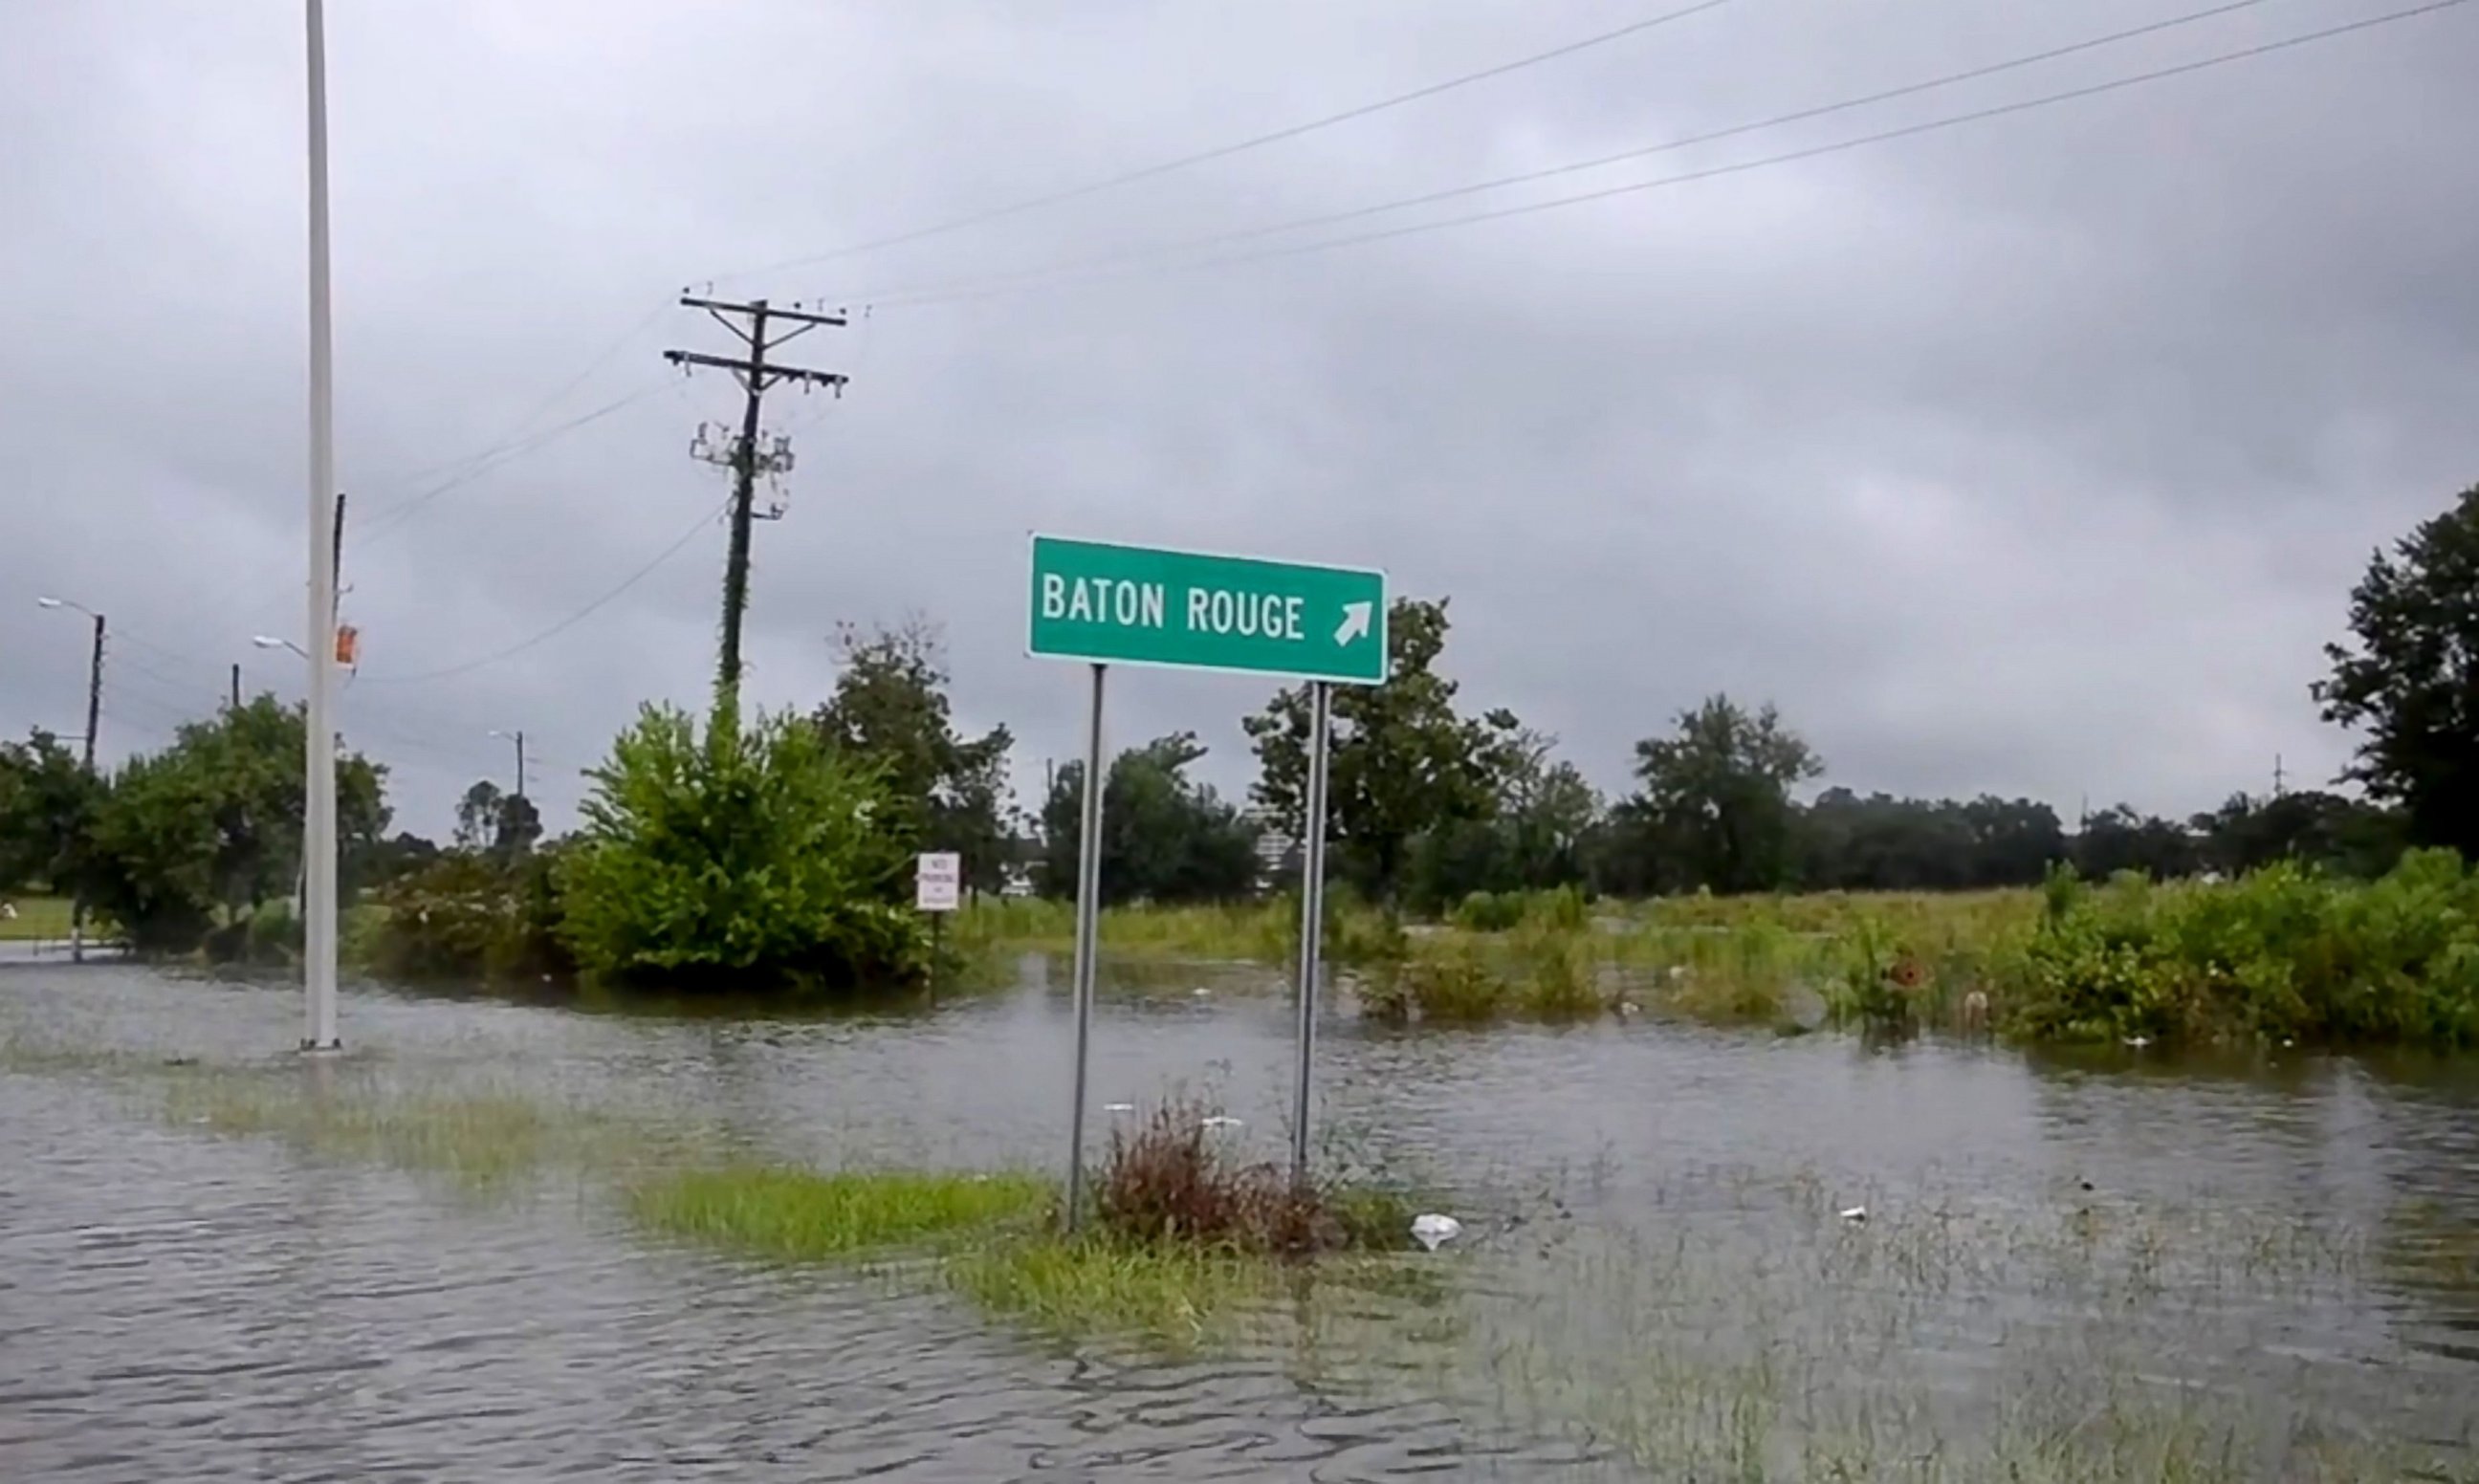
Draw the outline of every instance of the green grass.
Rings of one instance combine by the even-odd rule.
[[[779,1166],[749,1165],[668,1173],[628,1191],[629,1210],[641,1222],[657,1231],[696,1239],[776,1260],[808,1262],[851,1257],[899,1245],[919,1244],[1035,1217],[1054,1200],[1049,1183],[1028,1175],[856,1170],[823,1173]]]
[[[1346,1274],[1357,1284],[1367,1259],[1335,1256],[1314,1263],[1215,1243],[1130,1241],[1095,1227],[1069,1237],[1055,1228],[1057,1190],[1048,1181],[1028,1175],[883,1170],[819,1172],[782,1166],[746,1165],[677,1170],[639,1183],[626,1195],[630,1215],[653,1231],[772,1261],[796,1264],[854,1262],[891,1256],[931,1254],[933,1281],[991,1315],[1055,1337],[1126,1339],[1171,1353],[1236,1339],[1250,1317],[1313,1273]],[[1374,1198],[1344,1202],[1345,1227],[1401,1239],[1395,1203]]]
[[[947,1284],[989,1313],[1013,1319],[1040,1331],[1067,1338],[1111,1335],[1138,1339],[1177,1351],[1229,1336],[1238,1320],[1284,1292],[1286,1271],[1296,1266],[1269,1256],[1173,1243],[1134,1243],[1100,1235],[1067,1238],[1043,1235],[998,1241],[955,1253],[942,1267]]]
[[[1336,916],[1334,962],[1355,965],[1360,1007],[1375,1019],[1470,1025],[1507,1020],[1566,1021],[1645,1012],[1708,1023],[1811,1029],[1822,1022],[1893,1032],[1986,1030],[2021,1042],[2479,1046],[2479,875],[2446,852],[2413,852],[2386,878],[2363,883],[2279,865],[2232,882],[2083,883],[2063,875],[2041,888],[1956,893],[1839,893],[1587,904],[1570,891],[1471,897],[1444,922],[1403,933],[1381,913],[1347,906]],[[1246,958],[1281,971],[1291,950],[1288,908],[1281,902],[1232,908],[1127,908],[1105,913],[1100,934],[1106,952],[1161,958]],[[975,929],[985,941],[1063,946],[1073,914],[1060,903],[996,904]]]
[[[0,893],[0,900],[13,901],[17,912],[16,918],[0,920],[0,941],[23,941],[40,939],[64,939],[69,935],[72,905],[66,898],[47,896],[9,897]]]
[[[1098,939],[1103,952],[1123,957],[1288,962],[1295,952],[1299,907],[1285,897],[1258,902],[1223,905],[1148,906],[1110,908],[1102,914]],[[957,914],[952,937],[960,950],[979,953],[1036,951],[1062,954],[1073,951],[1075,912],[1071,902],[1033,898],[986,899]],[[1330,900],[1325,953],[1331,963],[1380,961],[1401,952],[1400,927],[1383,912],[1338,899]]]
[[[276,1072],[224,1068],[189,1069],[171,1075],[164,1099],[163,1117],[174,1125],[229,1137],[274,1138],[298,1150],[328,1158],[366,1161],[410,1171],[441,1175],[471,1188],[502,1188],[556,1165],[577,1166],[618,1164],[663,1149],[669,1141],[648,1130],[597,1111],[554,1107],[528,1095],[492,1090],[406,1093],[391,1087],[360,1068],[341,1067],[322,1084],[297,1075],[298,1068]]]

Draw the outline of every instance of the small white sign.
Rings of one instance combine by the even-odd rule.
[[[916,908],[925,911],[953,911],[958,909],[960,899],[960,856],[955,853],[922,853],[916,859]]]

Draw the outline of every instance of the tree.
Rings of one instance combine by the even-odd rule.
[[[1395,897],[1412,842],[1425,831],[1462,821],[1488,819],[1495,812],[1508,776],[1520,763],[1517,718],[1502,708],[1468,719],[1452,704],[1459,686],[1434,671],[1448,631],[1447,601],[1396,600],[1388,612],[1390,678],[1378,687],[1336,686],[1332,694],[1327,831],[1338,874],[1382,899]],[[1253,795],[1295,838],[1304,833],[1311,712],[1308,687],[1285,689],[1243,724],[1261,764]]]
[[[2288,860],[2326,867],[2348,875],[2370,879],[2390,869],[2402,853],[2404,822],[2398,814],[2342,795],[2304,789],[2261,799],[2236,793],[2217,810],[2195,816],[2189,828],[2200,836],[2201,858],[2213,869],[2232,876]]]
[[[2089,879],[2103,879],[2125,870],[2160,880],[2195,875],[2204,860],[2197,839],[2188,830],[2160,817],[2141,815],[2130,806],[2123,804],[2088,816],[2072,844],[2072,862],[2079,874]]]
[[[508,794],[499,800],[493,827],[491,853],[501,860],[512,861],[530,853],[545,832],[539,810],[529,798],[522,794]]]
[[[1963,818],[1972,839],[1975,860],[1971,884],[1979,886],[2039,884],[2054,864],[2069,859],[2069,844],[2060,820],[2051,806],[2027,799],[2006,800],[1984,795],[1962,807]]]
[[[1587,881],[1586,854],[1602,812],[1599,797],[1572,764],[1551,758],[1556,739],[1524,729],[1511,738],[1510,757],[1495,810],[1488,818],[1451,821],[1422,832],[1414,842],[1407,863],[1403,899],[1415,910],[1435,912],[1446,909],[1473,892],[1506,892],[1554,888]]]
[[[886,827],[913,849],[958,853],[969,884],[985,892],[998,889],[1010,857],[1010,797],[1006,769],[1012,739],[1004,726],[972,739],[958,735],[952,719],[942,638],[935,627],[916,620],[865,635],[847,625],[838,634],[842,669],[833,695],[815,714],[815,724],[834,746],[881,767],[893,804]]]
[[[345,857],[343,877],[355,889],[383,886],[423,871],[439,859],[443,853],[434,841],[406,832],[372,843],[368,849]]]
[[[1678,716],[1675,736],[1645,739],[1637,744],[1635,827],[1675,857],[1687,881],[1724,893],[1778,889],[1789,883],[1795,871],[1793,785],[1823,771],[1821,763],[1806,743],[1786,728],[1770,703],[1751,714],[1719,694]]]
[[[2421,525],[2398,545],[2392,558],[2378,550],[2353,593],[2349,625],[2358,642],[2355,652],[2338,644],[2326,646],[2333,673],[2312,688],[2325,720],[2365,730],[2347,777],[2404,808],[2413,844],[2452,847],[2466,857],[2479,857],[2479,484],[2463,492],[2453,507]]]
[[[1827,789],[1801,814],[1801,883],[1811,888],[1850,890],[1919,890],[2035,884],[2051,864],[2068,857],[2067,838],[2054,810],[2044,804],[1984,796],[1967,803],[1874,795],[1862,798],[1847,788]]]
[[[91,835],[78,871],[89,899],[124,928],[141,949],[178,950],[193,946],[220,913],[227,922],[294,893],[299,881],[305,792],[304,714],[264,695],[248,704],[180,728],[170,748],[133,759],[114,778],[96,808]],[[385,769],[353,753],[337,755],[338,836],[341,859],[353,861],[377,848],[391,815],[383,795]]]
[[[68,883],[102,794],[101,784],[59,738],[38,729],[25,742],[0,744],[0,892],[15,891],[31,883],[52,888]]]
[[[1209,786],[1187,778],[1186,770],[1208,752],[1189,732],[1179,732],[1120,754],[1111,765],[1103,798],[1101,889],[1106,906],[1137,900],[1166,902],[1235,900],[1254,893],[1258,879],[1257,833],[1238,810]],[[1084,765],[1079,759],[1060,768],[1042,810],[1046,846],[1041,885],[1048,895],[1072,897],[1077,887],[1084,789]]]
[[[614,744],[610,758],[591,772],[581,829],[558,857],[559,930],[582,968],[605,977],[725,990],[849,986],[913,978],[926,964],[927,932],[901,894],[908,862],[881,819],[895,804],[875,765],[831,748],[815,725],[790,715],[761,716],[744,731],[728,704],[701,737],[695,718],[677,708],[649,705]]]
[[[496,782],[486,779],[477,780],[468,788],[457,806],[453,841],[458,849],[480,852],[495,841],[505,796]]]

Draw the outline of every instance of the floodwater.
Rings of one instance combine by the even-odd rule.
[[[1070,1345],[1023,1334],[949,1295],[862,1273],[771,1268],[646,1237],[592,1173],[486,1192],[398,1164],[192,1126],[182,1081],[227,1066],[302,1096],[515,1094],[694,1131],[728,1147],[803,1161],[1056,1165],[1064,1158],[1072,1024],[1063,965],[1028,958],[1015,988],[918,1012],[805,1020],[728,1019],[348,990],[344,1062],[297,1062],[298,991],[187,979],[122,965],[0,964],[0,1479],[20,1480],[1874,1478],[2479,1478],[2479,1063],[2281,1056],[2221,1066],[1719,1032],[1643,1022],[1457,1033],[1382,1032],[1332,1014],[1318,1042],[1320,1156],[1426,1181],[1469,1228],[1399,1304],[1267,1316],[1244,1343],[1175,1360],[1126,1343]],[[1291,1016],[1279,987],[1243,971],[1152,969],[1110,989],[1093,1032],[1093,1111],[1184,1087],[1218,1099],[1269,1157],[1285,1147]]]

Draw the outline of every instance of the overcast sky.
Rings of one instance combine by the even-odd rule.
[[[1619,28],[1684,0],[743,0],[711,4],[330,0],[340,480],[350,493],[345,609],[365,646],[341,724],[394,770],[401,826],[442,834],[463,785],[512,767],[499,728],[533,739],[533,793],[566,825],[586,765],[645,698],[703,704],[713,667],[726,474],[687,452],[699,421],[737,417],[728,378],[668,371],[663,348],[732,349],[681,288],[851,307],[853,324],[798,341],[799,361],[854,376],[844,399],[778,392],[766,419],[795,440],[787,517],[757,527],[750,691],[805,708],[832,686],[834,626],[928,614],[946,625],[961,718],[1015,729],[1021,780],[1080,747],[1082,672],[1022,655],[1026,530],[1384,566],[1401,594],[1452,597],[1448,664],[1472,706],[1506,704],[1615,789],[1636,741],[1712,690],[1776,704],[1850,787],[2195,810],[2237,790],[2329,778],[2349,751],[2308,698],[2364,561],[2479,475],[2479,4],[1941,132],[1510,217],[1285,257],[1265,250],[1733,165],[2161,68],[2406,7],[2415,0],[2283,0],[1952,88],[1428,207],[1172,255],[1142,252],[1589,159],[1836,102],[2200,10],[2208,0],[1738,0],[1523,69],[1129,185],[867,252],[833,253],[1299,124]],[[154,746],[217,704],[237,659],[250,688],[299,694],[299,662],[250,640],[304,632],[306,347],[301,6],[292,0],[8,0],[0,30],[0,728],[80,729],[85,635],[46,592],[110,614],[104,755]],[[1113,746],[1188,727],[1213,747],[1207,776],[1236,793],[1254,772],[1238,721],[1266,685],[1129,671],[1111,702]]]

